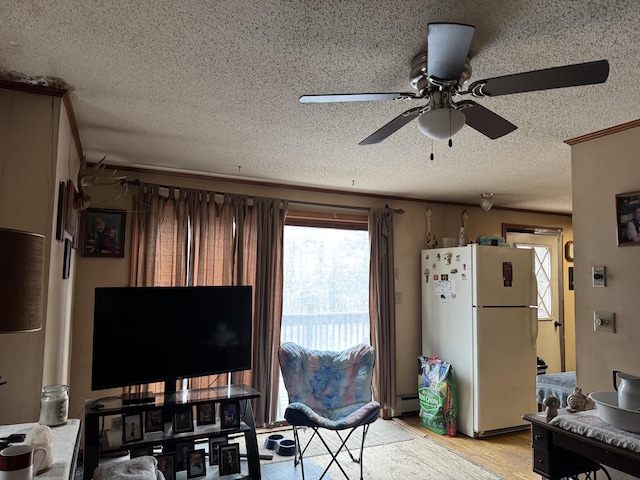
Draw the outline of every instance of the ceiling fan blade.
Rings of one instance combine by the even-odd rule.
[[[394,100],[409,99],[422,98],[413,93],[361,93],[359,94],[340,94],[318,95],[302,95],[299,99],[299,103],[325,103],[344,102],[367,101]]]
[[[466,124],[491,139],[497,139],[517,129],[517,127],[499,115],[471,100],[465,100],[455,104],[457,108],[463,112],[466,118]]]
[[[477,81],[470,85],[469,90],[473,91],[475,86],[480,86],[480,96],[496,96],[517,93],[586,85],[602,83],[608,78],[609,70],[609,64],[607,60],[596,61],[527,72]]]
[[[450,23],[428,23],[427,56],[427,75],[443,80],[459,80],[465,64],[475,29],[475,27],[470,25]]]
[[[425,107],[417,107],[406,111],[389,122],[358,144],[361,145],[367,145],[379,143],[413,120],[421,114]]]

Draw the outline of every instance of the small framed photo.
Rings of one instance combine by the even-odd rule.
[[[182,471],[187,470],[188,464],[188,452],[195,450],[195,444],[193,440],[185,440],[184,442],[180,442],[176,444],[174,467],[175,471]]]
[[[215,409],[215,403],[211,402],[212,403],[197,404],[196,408],[197,414],[197,425],[206,425],[215,424],[216,420]]]
[[[240,459],[240,452],[238,443],[234,443],[219,447],[219,472],[220,476],[233,474],[241,472]]]
[[[166,480],[176,480],[175,474],[174,463],[174,454],[162,454],[155,457],[158,463],[157,466],[157,470],[161,472]]]
[[[640,245],[640,191],[621,194],[616,194],[616,215],[618,230],[618,246],[627,246]]]
[[[81,235],[81,255],[92,257],[105,257],[109,258],[118,257],[124,257],[124,241],[126,212],[122,210],[92,209],[90,208],[83,211]]]
[[[187,462],[188,466],[187,471],[187,478],[194,478],[204,476],[206,475],[205,449],[199,449],[197,450],[189,451],[187,454]]]
[[[194,430],[193,419],[193,411],[191,406],[184,406],[182,407],[175,407],[173,413],[173,430],[174,434],[186,432],[190,432]]]
[[[161,432],[164,430],[164,426],[162,413],[162,409],[153,409],[145,411],[145,431],[148,433],[157,432]]]
[[[142,413],[138,413],[134,414],[129,414],[123,415],[123,443],[128,443],[130,442],[141,441],[143,438],[142,421]]]
[[[219,447],[223,446],[228,444],[228,440],[226,436],[222,437],[213,437],[209,438],[209,465],[212,466],[218,465],[219,461]]]
[[[221,429],[234,429],[239,428],[240,424],[239,406],[239,402],[235,401],[233,402],[222,402],[220,406]]]

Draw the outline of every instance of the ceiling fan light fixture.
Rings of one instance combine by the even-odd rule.
[[[484,211],[488,211],[492,208],[493,204],[493,193],[481,193],[480,196],[481,197],[480,202],[480,206]]]
[[[421,132],[428,137],[435,140],[440,140],[450,138],[463,128],[466,122],[466,118],[463,112],[449,107],[447,108],[441,108],[430,110],[422,114],[418,119],[418,126]]]

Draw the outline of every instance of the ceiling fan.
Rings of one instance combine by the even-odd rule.
[[[428,100],[426,105],[407,110],[383,126],[359,144],[366,145],[379,143],[418,117],[418,128],[427,136],[436,140],[450,138],[466,124],[491,139],[497,139],[515,130],[516,126],[502,117],[472,100],[453,101],[455,96],[470,95],[477,98],[601,83],[605,82],[609,73],[609,64],[607,60],[603,60],[532,71],[475,81],[465,90],[461,90],[470,77],[471,71],[468,55],[475,27],[470,25],[453,23],[429,23],[428,28],[427,51],[413,58],[410,83],[415,92],[312,95],[304,95],[299,98],[300,103],[328,103],[339,102],[420,99]]]

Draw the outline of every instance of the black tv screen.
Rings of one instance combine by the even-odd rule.
[[[92,377],[92,390],[96,390],[165,381],[168,386],[177,379],[252,369],[251,347],[252,341],[252,286],[205,286],[200,287],[100,287],[95,289]]]

